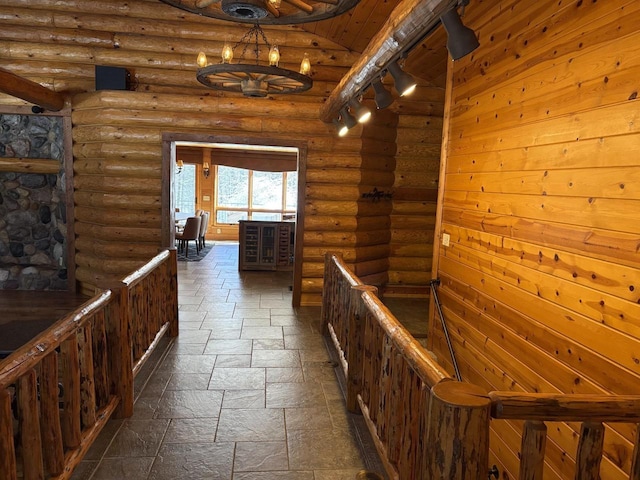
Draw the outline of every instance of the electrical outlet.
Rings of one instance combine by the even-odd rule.
[[[442,238],[442,242],[443,246],[448,247],[450,244],[450,235],[447,233],[443,233]]]

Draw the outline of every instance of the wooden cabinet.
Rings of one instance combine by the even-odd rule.
[[[291,270],[293,266],[295,222],[239,221],[239,270]]]

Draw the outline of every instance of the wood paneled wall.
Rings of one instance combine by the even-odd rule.
[[[481,48],[453,65],[450,120],[445,126],[448,141],[441,230],[451,235],[450,247],[441,247],[436,260],[442,302],[464,378],[488,389],[540,392],[640,394],[640,207],[638,154],[640,150],[639,85],[640,3],[628,0],[594,1],[566,0],[475,1],[466,8],[465,23],[479,33]],[[575,424],[555,424],[548,433],[545,479],[572,478],[578,432]],[[610,480],[628,478],[635,427],[625,424],[607,427],[601,477]],[[492,425],[492,460],[511,478],[516,478],[521,424],[499,420]],[[432,344],[442,361],[448,361],[449,356],[439,328],[432,318]]]

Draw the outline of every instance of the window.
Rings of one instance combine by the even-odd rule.
[[[215,219],[216,224],[237,224],[239,220],[256,220],[281,221],[284,215],[296,214],[297,206],[297,172],[265,172],[218,165],[216,169],[216,196]]]
[[[185,162],[179,174],[176,171],[175,180],[175,207],[179,209],[182,212],[195,212],[196,208],[196,188],[195,184],[196,172],[196,164],[186,164]]]

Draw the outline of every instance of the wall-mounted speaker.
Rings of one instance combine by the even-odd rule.
[[[103,66],[95,65],[95,87],[96,91],[101,90],[130,90],[131,77],[130,72],[126,69],[121,67]]]

